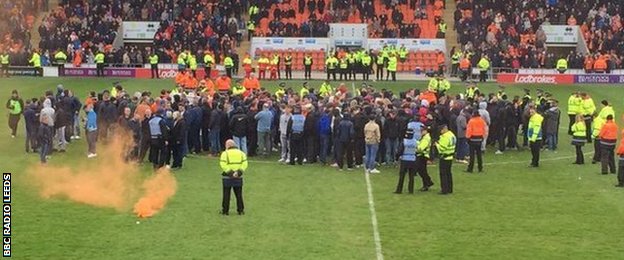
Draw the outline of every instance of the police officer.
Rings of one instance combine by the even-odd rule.
[[[205,54],[203,58],[204,62],[204,65],[205,77],[211,78],[211,70],[214,63],[214,56],[209,52]]]
[[[104,68],[105,56],[102,52],[98,52],[95,56],[94,58],[96,65],[96,69],[97,77],[103,77],[105,76],[104,72]]]
[[[556,67],[557,71],[561,74],[564,74],[566,71],[568,67],[568,63],[565,57],[561,57],[557,62],[557,66]]]
[[[289,121],[287,127],[287,136],[290,141],[290,165],[295,165],[295,157],[299,165],[303,164],[304,155],[303,138],[304,131],[305,117],[301,113],[301,107],[295,107],[293,115]]]
[[[152,79],[157,78],[159,78],[159,68],[158,70],[159,56],[155,53],[157,52],[152,52],[150,56],[149,55],[149,60],[151,68],[151,77]]]
[[[2,76],[9,77],[9,72],[10,58],[9,54],[6,50],[1,54],[0,55],[0,61],[1,69],[2,73],[0,73],[0,77]]]
[[[477,66],[479,69],[480,73],[479,78],[479,82],[486,82],[487,78],[487,73],[490,67],[490,62],[487,56],[485,55],[484,54],[477,64]]]
[[[336,70],[339,63],[338,59],[334,56],[329,56],[326,60],[325,62],[327,74],[327,80],[330,80],[330,74],[335,82],[336,80]]]
[[[164,166],[167,153],[167,149],[169,137],[169,128],[166,123],[162,116],[163,112],[162,110],[159,110],[157,114],[150,119],[148,123],[149,124],[150,140],[150,160],[152,163],[155,170],[156,170]]]
[[[231,139],[228,139],[225,143],[226,150],[220,154],[220,166],[222,169],[223,197],[221,215],[229,215],[229,209],[231,190],[233,189],[236,197],[237,205],[237,211],[239,215],[244,215],[244,205],[242,193],[243,181],[243,174],[249,165],[245,153],[238,149],[235,142]]]
[[[339,64],[340,70],[340,80],[342,81],[344,76],[344,80],[349,80],[350,74],[349,70],[349,66],[348,59],[345,57],[344,57],[340,59],[340,66]]]
[[[612,174],[616,173],[615,167],[614,154],[614,150],[616,146],[617,140],[618,127],[614,121],[613,115],[609,114],[606,118],[606,122],[602,128],[599,135],[600,139],[600,149],[601,173],[606,176],[608,169]]]
[[[430,157],[431,137],[429,133],[429,129],[423,125],[420,128],[421,134],[420,139],[417,143],[417,147],[416,152],[417,156],[416,161],[417,171],[423,182],[423,186],[419,191],[428,191],[430,187],[434,185],[428,173],[427,168],[427,163]],[[412,139],[418,140],[414,138]]]
[[[376,80],[379,81],[383,79],[383,72],[385,63],[385,59],[383,55],[382,51],[378,51],[375,57],[376,68]]]
[[[59,76],[64,76],[64,67],[67,60],[67,55],[60,49],[59,49],[54,56],[54,59],[57,65],[58,69]]]
[[[392,81],[396,81],[396,75],[398,60],[395,54],[391,54],[388,60],[387,73],[386,81],[388,81],[389,77],[387,76],[391,75],[392,79]]]
[[[285,71],[285,75],[286,79],[288,79],[292,80],[292,55],[293,54],[289,53],[284,57]]]
[[[230,55],[229,55],[225,57],[223,64],[225,68],[227,77],[232,78],[232,73],[234,64],[233,60]]]
[[[440,158],[439,167],[441,187],[440,195],[445,195],[453,193],[453,184],[451,168],[455,151],[456,142],[456,138],[454,134],[449,130],[447,125],[441,125],[441,134],[438,141],[435,144],[439,154]]]
[[[529,108],[529,117],[530,115],[529,121],[527,127],[526,135],[529,142],[530,147],[532,155],[532,159],[531,163],[528,167],[539,167],[539,162],[540,152],[542,144],[541,145],[542,137],[542,123],[544,119],[534,108]]]
[[[371,57],[367,52],[364,52],[363,55],[361,62],[362,64],[362,68],[363,80],[368,81],[371,69],[372,58]]]
[[[397,155],[400,159],[399,180],[396,189],[394,193],[398,194],[402,194],[404,179],[406,174],[409,173],[408,192],[412,195],[414,188],[414,177],[417,171],[417,159],[416,155],[417,151],[417,145],[418,141],[413,138],[414,134],[414,129],[407,129],[403,142],[399,146]]]
[[[247,23],[248,37],[248,41],[251,41],[252,36],[254,35],[255,29],[255,23],[254,21],[250,19]]]
[[[34,70],[34,76],[43,76],[43,71],[41,65],[41,60],[40,55],[37,50],[34,50],[31,58],[29,61],[29,63],[33,64]]]
[[[306,53],[304,59],[304,79],[306,80],[310,80],[311,78],[311,73],[313,62],[313,60],[309,53]],[[328,81],[329,79],[329,70],[328,72]]]

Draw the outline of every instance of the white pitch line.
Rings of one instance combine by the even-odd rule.
[[[378,230],[378,226],[375,207],[374,204],[374,200],[372,192],[372,187],[369,175],[368,173],[364,173],[366,181],[367,187],[369,207],[370,212],[371,216],[371,220],[373,229],[373,233],[376,251],[377,260],[382,260],[384,259],[383,255],[380,235]]]

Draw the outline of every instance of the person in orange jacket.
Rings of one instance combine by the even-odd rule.
[[[475,110],[472,115],[472,117],[469,121],[466,127],[466,137],[469,141],[470,149],[470,157],[468,167],[466,172],[471,173],[473,172],[474,162],[475,156],[477,157],[478,169],[479,173],[483,171],[483,167],[481,145],[486,135],[486,123],[477,110]]]
[[[224,73],[222,73],[220,77],[216,79],[216,84],[215,84],[219,92],[226,92],[230,90],[231,86],[231,79]]]
[[[624,188],[624,130],[622,133],[623,137],[621,138],[617,153],[619,159],[618,166],[618,184],[614,186]]]
[[[587,55],[585,58],[584,63],[584,67],[585,73],[591,73],[593,69],[594,64],[594,60],[591,55]]]
[[[213,81],[207,76],[206,75],[205,79],[200,82],[200,87],[199,87],[202,92],[206,92],[211,96],[213,96],[215,92],[215,85]]]
[[[601,162],[602,174],[606,175],[608,170],[613,174],[617,173],[615,172],[614,150],[617,142],[618,127],[613,119],[613,115],[607,115],[607,121],[601,129],[599,136],[601,145]]]
[[[186,71],[181,71],[177,73],[175,77],[175,84],[178,85],[184,85],[187,78]]]
[[[187,73],[188,76],[187,77],[184,87],[185,89],[194,90],[196,89],[198,85],[198,81],[197,78],[193,77],[194,76],[190,74],[192,73]]]
[[[607,69],[607,62],[604,56],[599,56],[595,61],[593,67],[595,73],[605,73]]]
[[[243,83],[242,85],[248,90],[256,90],[260,89],[260,83],[254,73],[250,73],[250,75],[244,79]]]

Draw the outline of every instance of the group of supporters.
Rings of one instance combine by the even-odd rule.
[[[130,94],[119,85],[99,93],[94,91],[82,102],[69,90],[59,85],[56,93],[47,90],[42,97],[23,101],[15,90],[6,105],[10,115],[9,122],[14,137],[22,114],[26,123],[26,152],[38,151],[44,164],[53,150],[64,152],[69,142],[80,138],[82,131],[87,137],[89,159],[96,156],[96,144],[106,141],[121,132],[131,133],[133,146],[126,159],[141,162],[147,154],[155,169],[166,166],[176,169],[182,168],[184,156],[206,152],[214,156],[222,152],[225,141],[231,138],[247,156],[268,156],[279,150],[280,162],[291,164],[318,163],[348,170],[363,167],[367,173],[379,173],[377,166],[400,164],[401,180],[396,192],[401,193],[404,175],[410,173],[409,191],[413,192],[413,177],[417,172],[423,180],[423,192],[433,185],[426,166],[439,158],[442,194],[453,193],[451,163],[467,163],[466,172],[484,171],[482,155],[488,145],[497,146],[496,154],[528,146],[532,153],[531,167],[539,167],[539,154],[544,149],[557,150],[560,115],[558,104],[548,93],[539,92],[533,99],[527,89],[525,96],[508,98],[502,87],[497,93],[481,93],[475,82],[468,83],[465,92],[455,95],[444,89],[410,90],[398,93],[364,84],[359,88],[350,90],[343,84],[336,88],[326,81],[316,90],[305,83],[299,90],[283,82],[273,94],[263,88],[241,88],[242,81],[236,81],[233,88],[211,89],[201,86],[194,89],[181,86],[153,94],[147,91]],[[601,161],[602,173],[615,173],[614,155],[618,130],[613,120],[615,113],[607,101],[603,101],[599,112],[590,96],[585,93],[573,93],[568,101],[569,129],[577,150],[576,164],[584,164],[581,148],[585,143],[594,143],[595,151],[594,162]],[[619,187],[624,184],[624,147],[620,146],[617,152],[620,159]]]

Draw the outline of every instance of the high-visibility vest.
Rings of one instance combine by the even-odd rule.
[[[54,58],[57,63],[65,63],[67,59],[67,55],[66,55],[61,51],[60,51],[55,54]]]
[[[348,63],[346,58],[342,58],[340,61],[340,68],[343,69],[347,69],[348,67]]]
[[[401,47],[399,50],[399,56],[401,59],[405,59],[407,56],[408,52],[406,48],[407,47]]]
[[[312,65],[313,61],[312,57],[306,56],[304,58],[304,65],[308,66]]]
[[[247,24],[247,28],[248,30],[253,32],[255,29],[255,25],[253,21],[248,21]]]
[[[40,56],[37,52],[33,53],[32,57],[29,62],[32,63],[35,68],[37,68],[41,67],[41,61]]]
[[[591,115],[595,112],[596,108],[594,102],[592,98],[582,99],[582,111],[583,115]]]
[[[561,69],[566,70],[568,66],[568,63],[566,59],[565,59],[562,58],[557,61],[557,69]]]
[[[177,64],[180,65],[186,65],[186,61],[187,57],[186,53],[183,52],[179,54],[177,58]]]
[[[452,55],[451,59],[451,63],[454,64],[458,64],[460,63],[460,59],[462,55],[461,52],[456,52]]]
[[[248,166],[248,162],[245,153],[240,150],[236,148],[230,148],[221,153],[220,160],[220,166],[223,172],[240,171],[245,171]]]
[[[490,62],[485,58],[481,58],[481,59],[478,64],[480,71],[486,71],[488,70],[490,66]]]
[[[582,98],[579,97],[575,95],[571,95],[568,100],[568,115],[575,115],[579,113],[582,113],[582,107],[581,109],[582,103]]]
[[[1,55],[0,56],[0,64],[5,65],[7,65],[11,62],[9,61],[10,57],[9,54],[3,54]]]
[[[606,107],[602,108],[598,115],[599,118],[606,120],[609,115],[611,115],[614,119],[615,117],[615,113],[613,107],[609,105],[610,106],[604,106]]]
[[[364,65],[366,67],[370,66],[371,62],[372,62],[372,58],[368,55],[366,55],[362,57],[362,65]]]
[[[196,70],[197,68],[197,61],[195,55],[190,55],[189,58],[189,66],[191,70]]]
[[[150,64],[154,65],[158,64],[159,60],[159,56],[156,54],[152,54],[149,58],[149,60]]]
[[[98,53],[94,58],[94,59],[97,65],[98,64],[103,64],[105,59],[105,57],[103,53]]]
[[[10,99],[10,114],[15,115],[20,114],[22,111],[22,107],[19,101],[20,100],[16,100]]]
[[[205,54],[203,59],[204,61],[205,66],[212,66],[212,65],[214,62],[214,57],[210,54]]]
[[[249,57],[245,57],[243,60],[243,66],[251,66],[252,62],[251,58]]]
[[[431,157],[430,156],[431,140],[429,133],[427,133],[418,141],[413,138],[411,139],[418,142],[417,151],[417,155],[426,157],[427,158]],[[419,130],[421,129],[417,129],[417,131]]]
[[[397,68],[397,60],[396,56],[393,56],[389,58],[388,65],[388,71],[395,72],[396,72]]]
[[[571,130],[573,133],[573,140],[579,142],[585,142],[586,140],[586,125],[584,121],[580,122],[577,122],[572,125]]]
[[[288,55],[284,58],[284,64],[287,66],[291,66],[292,64],[292,56]]]
[[[542,124],[544,117],[537,113],[530,117],[528,126],[527,137],[529,141],[534,142],[538,140],[542,140]]]
[[[224,59],[224,63],[223,63],[226,68],[232,68],[234,66],[233,59],[229,56]]]
[[[439,137],[439,141],[436,143],[436,147],[441,157],[441,159],[446,160],[452,160],[454,156],[456,143],[456,138],[454,134],[450,131],[447,131]]]
[[[438,31],[442,33],[445,33],[447,29],[447,27],[446,23],[439,23],[438,26]]]
[[[326,59],[326,62],[325,62],[328,69],[335,69],[337,64],[338,64],[338,60],[334,57],[330,57]]]

